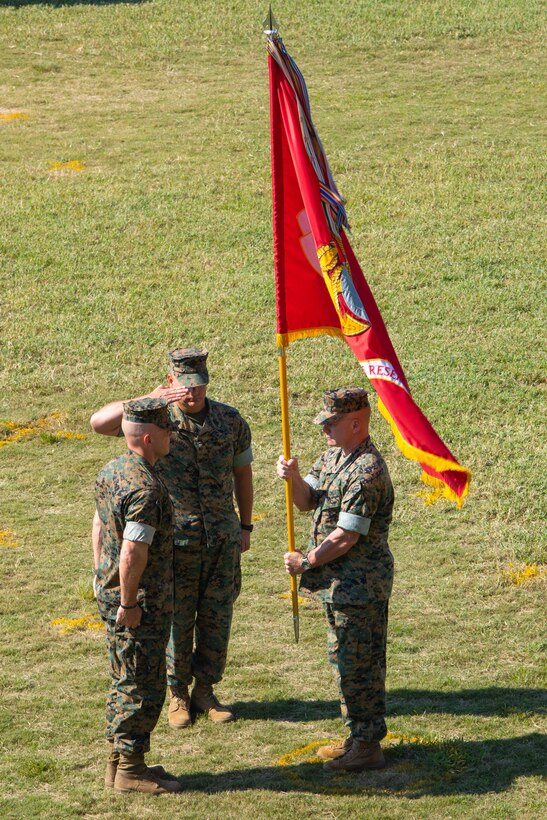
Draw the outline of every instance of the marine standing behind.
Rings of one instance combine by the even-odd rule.
[[[167,678],[171,695],[168,713],[170,726],[185,729],[191,725],[193,712],[205,712],[214,722],[224,723],[235,719],[230,707],[220,704],[212,689],[222,678],[226,662],[234,603],[240,591],[241,575],[240,555],[250,547],[253,496],[251,434],[247,423],[235,408],[207,398],[208,376],[206,351],[193,348],[171,350],[169,358],[168,386],[157,387],[150,396],[164,396],[169,403],[170,416],[177,428],[171,439],[171,452],[158,463],[158,470],[168,487],[175,513],[174,560],[175,586],[173,623],[167,654]],[[116,402],[103,408],[92,416],[91,423],[94,431],[108,435],[119,435],[122,402]],[[235,493],[240,518],[236,515],[233,499]],[[188,689],[194,679],[195,683],[191,696]]]
[[[382,768],[385,762],[379,741],[388,733],[385,722],[385,688],[388,603],[393,581],[393,558],[388,546],[388,532],[394,500],[393,488],[385,462],[369,437],[370,408],[366,391],[361,388],[343,388],[324,393],[324,409],[313,421],[323,426],[329,448],[321,455],[305,478],[301,477],[296,459],[278,458],[277,471],[279,478],[292,480],[294,502],[300,511],[313,510],[313,521],[309,547],[306,557],[300,550],[284,554],[285,567],[291,575],[301,575],[300,589],[323,601],[327,619],[329,659],[334,668],[340,692],[341,711],[351,734],[343,743],[322,747],[317,754],[328,759],[323,768],[333,771],[355,771]]]
[[[167,489],[155,469],[156,460],[169,452],[171,424],[167,404],[163,399],[149,398],[124,404],[122,425],[129,451],[106,465],[96,479],[96,526],[100,548],[96,553],[95,593],[100,613],[107,626],[107,643],[111,674],[111,682],[106,711],[106,733],[109,749],[105,784],[120,792],[138,791],[159,794],[181,791],[179,782],[169,778],[162,767],[146,767],[143,756],[150,749],[150,735],[158,720],[165,698],[165,650],[169,636],[173,607],[173,510]]]

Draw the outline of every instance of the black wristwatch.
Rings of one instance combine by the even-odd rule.
[[[254,526],[253,524],[245,524],[240,522],[240,526],[242,530],[249,532],[253,532]]]
[[[303,572],[305,572],[311,569],[311,565],[308,557],[304,556],[302,559],[301,564],[301,568]]]
[[[125,605],[120,602],[120,607],[125,610],[130,610],[140,606],[139,602],[137,602],[133,605]]]

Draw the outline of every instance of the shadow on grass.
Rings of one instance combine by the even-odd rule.
[[[401,715],[429,713],[463,715],[487,715],[506,716],[517,713],[544,713],[547,707],[547,692],[541,689],[521,688],[488,687],[477,689],[467,689],[447,692],[426,690],[398,689],[388,691],[387,702],[388,715]]]
[[[340,717],[340,704],[338,700],[318,701],[312,701],[300,700],[295,698],[270,701],[253,701],[237,702],[233,704],[234,710],[239,718],[253,720],[268,720],[292,722],[306,722]]]
[[[313,756],[316,750],[308,751],[308,760],[304,759],[305,747],[285,756],[276,765],[214,773],[206,772],[179,776],[185,791],[211,794],[249,790],[290,791],[332,795],[379,794],[399,798],[414,799],[428,795],[483,794],[489,792],[502,792],[510,788],[516,779],[525,776],[539,776],[545,773],[545,761],[547,757],[547,738],[537,733],[513,738],[481,741],[453,741],[422,743],[404,743],[384,748],[387,765],[387,769],[355,774],[342,773],[334,775],[323,771],[321,763]]]
[[[547,694],[545,690],[528,688],[514,688],[489,687],[481,689],[471,689],[446,692],[428,690],[398,689],[389,691],[387,695],[387,716],[420,714],[427,713],[463,715],[489,715],[504,716],[523,713],[544,713],[547,706]],[[340,706],[337,700],[319,701],[310,701],[295,699],[285,699],[268,702],[254,701],[236,702],[234,708],[239,718],[254,720],[275,720],[291,722],[303,722],[336,718],[340,717]]]

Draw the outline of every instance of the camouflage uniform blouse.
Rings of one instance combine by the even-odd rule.
[[[323,453],[304,480],[310,486],[315,505],[309,549],[316,547],[337,527],[360,533],[358,540],[346,554],[320,567],[310,569],[301,576],[301,589],[318,595],[322,600],[334,604],[362,604],[389,599],[393,578],[393,558],[388,545],[388,531],[392,516],[394,496],[391,480],[384,459],[368,437],[346,458],[340,448],[331,448]]]
[[[186,537],[185,529],[203,521],[208,537],[215,533],[233,539],[240,539],[240,528],[233,501],[233,468],[252,463],[251,435],[249,426],[236,409],[228,405],[207,399],[208,412],[202,425],[197,424],[175,404],[169,404],[170,418],[178,424],[178,430],[171,434],[171,452],[157,463],[157,468],[169,489],[174,506],[175,516],[175,542]]]
[[[96,505],[101,521],[101,558],[97,573],[97,600],[102,617],[109,621],[115,619],[120,600],[119,557],[123,539],[149,543],[147,564],[140,580],[137,599],[143,610],[141,625],[146,626],[171,617],[173,608],[173,510],[171,501],[166,487],[154,468],[140,455],[130,451],[106,465],[99,474],[96,481]]]

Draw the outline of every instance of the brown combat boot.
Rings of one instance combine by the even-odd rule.
[[[120,753],[114,750],[113,744],[109,744],[110,747],[107,762],[105,776],[105,787],[113,789],[119,761]],[[162,765],[156,765],[149,767],[151,771],[162,778],[173,779],[167,773]]]
[[[191,709],[198,713],[205,713],[215,723],[225,723],[233,721],[236,719],[234,714],[230,707],[221,704],[213,693],[212,685],[200,682],[197,682],[194,687],[191,698]]]
[[[329,760],[323,764],[323,769],[332,772],[340,771],[357,772],[367,770],[382,769],[386,765],[382,750],[378,741],[369,742],[363,741],[353,738],[350,747],[343,755]]]
[[[350,735],[346,740],[335,742],[331,744],[320,747],[317,752],[318,757],[325,759],[335,759],[345,754],[352,746],[353,739]]]
[[[176,687],[169,687],[170,697],[170,702],[168,708],[168,720],[169,724],[172,728],[181,729],[190,727],[192,724],[192,719],[190,711],[190,698],[187,686],[178,686]]]
[[[121,793],[134,792],[146,793],[155,795],[182,792],[182,785],[176,780],[170,780],[164,779],[145,765],[143,754],[136,754],[126,755],[122,753],[120,756],[114,782],[114,790]]]

